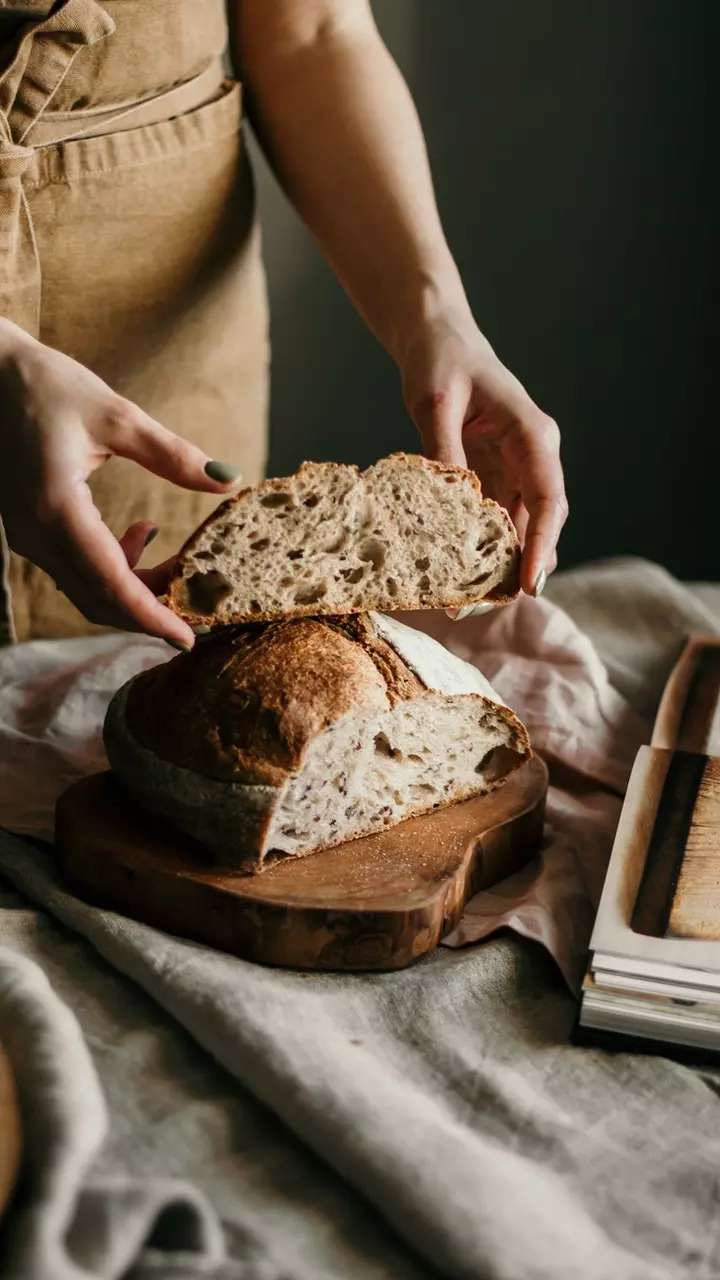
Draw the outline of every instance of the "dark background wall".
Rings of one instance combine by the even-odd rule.
[[[425,128],[443,219],[479,322],[504,360],[562,426],[571,515],[561,548],[561,564],[631,552],[659,560],[682,577],[718,577],[714,467],[717,450],[716,354],[718,121],[716,79],[720,9],[717,0],[407,0],[376,0],[377,21],[412,87]],[[271,470],[278,475],[307,457],[367,463],[393,447],[415,447],[416,436],[404,413],[395,368],[366,332],[309,239],[262,169],[259,184],[273,312],[274,359]]]

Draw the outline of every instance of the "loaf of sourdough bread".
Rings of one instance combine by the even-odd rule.
[[[531,755],[527,731],[478,671],[427,636],[389,618],[374,613],[346,618],[302,619],[227,627],[197,642],[192,652],[136,676],[115,695],[107,714],[103,738],[113,771],[142,806],[202,842],[218,862],[238,872],[256,871],[283,857],[302,856],[387,827],[407,818],[494,789]]]
[[[168,592],[168,606],[191,624],[213,627],[228,623],[305,616],[353,614],[370,610],[388,611],[459,607],[488,599],[502,605],[519,592],[519,543],[507,511],[484,497],[474,472],[432,462],[418,456],[394,454],[361,473],[355,466],[306,462],[292,478],[268,480],[225,501],[191,537],[181,551]]]

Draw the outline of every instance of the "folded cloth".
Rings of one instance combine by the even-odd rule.
[[[15,1080],[22,1117],[23,1155],[21,1194],[3,1242],[2,1280],[88,1280],[88,1274],[120,1278],[132,1263],[157,1269],[159,1260],[166,1266],[163,1275],[195,1274],[195,1268],[208,1275],[219,1275],[225,1254],[222,1232],[214,1213],[201,1194],[181,1180],[113,1177],[92,1172],[92,1164],[107,1134],[108,1122],[105,1104],[90,1056],[75,1018],[54,993],[40,967],[9,948],[0,945],[0,1036]],[[172,1218],[173,1250],[168,1256],[161,1247],[166,1219]]]
[[[412,1251],[454,1280],[708,1280],[720,1274],[720,1250],[716,1214],[720,1119],[719,1083],[662,1059],[616,1057],[568,1045],[575,1004],[541,949],[508,938],[457,952],[442,948],[413,968],[390,974],[308,974],[259,966],[174,937],[78,901],[59,883],[50,856],[17,837],[0,834],[0,866],[21,890],[74,932],[84,936],[109,963],[143,988],[246,1088],[378,1211]],[[258,1280],[286,1280],[293,1268],[258,1273]],[[378,1274],[368,1259],[367,1280]]]
[[[54,809],[57,796],[76,779],[108,767],[102,743],[102,723],[113,691],[140,671],[174,656],[165,643],[144,636],[116,634],[55,641],[37,641],[0,648],[0,826],[35,838],[54,839]]]
[[[718,1079],[662,1060],[607,1055],[568,1046],[574,1005],[541,952],[505,938],[463,951],[443,949],[406,972],[374,975],[311,975],[267,969],[197,946],[80,902],[59,883],[50,854],[17,837],[0,834],[0,867],[16,885],[148,993],[247,1088],[377,1209],[402,1239],[443,1275],[464,1278],[559,1280],[708,1280],[720,1272],[716,1216],[718,1145]],[[605,678],[594,650],[558,609],[542,600],[459,626],[444,636],[453,645],[468,646],[508,700],[510,684],[519,692],[516,704],[551,763],[555,790],[570,796],[568,812],[521,891],[511,898],[507,882],[493,918],[556,941],[566,924],[573,933],[572,955],[588,941],[572,914],[563,865],[584,905],[586,922],[611,835],[605,802],[616,804],[643,721]],[[130,666],[160,660],[163,647],[147,641],[114,639],[88,654],[62,652],[62,672],[54,677],[50,652],[28,645],[33,668],[0,685],[0,717],[16,747],[32,759],[34,741],[43,743],[45,777],[37,777],[34,795],[44,815],[34,833],[46,834],[58,777],[78,776],[100,741],[77,735],[89,701],[97,713]],[[648,714],[650,700],[641,657],[650,653],[651,615],[671,611],[664,652],[650,654],[653,682],[705,609],[705,629],[713,629],[713,608],[649,565],[617,570],[622,591],[653,578],[638,619],[614,641],[635,707]],[[33,823],[33,795],[0,746],[6,772],[0,779],[6,809]],[[599,817],[605,844],[588,854],[595,816]],[[623,614],[608,585],[612,567],[602,571],[609,604]],[[635,668],[635,631],[646,637]],[[552,706],[543,708],[544,686],[552,690]]]

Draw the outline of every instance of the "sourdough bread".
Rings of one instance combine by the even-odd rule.
[[[489,598],[495,603],[506,603],[519,591],[519,543],[506,510],[484,497],[474,472],[435,463],[418,456],[394,454],[362,473],[352,465],[305,463],[293,477],[270,480],[227,499],[193,535],[181,550],[168,592],[168,606],[190,623],[212,627],[229,623],[305,616],[353,614],[370,610],[389,611],[460,607]]]
[[[214,858],[236,872],[255,871],[282,857],[302,856],[387,827],[414,815],[493,789],[531,755],[527,732],[476,668],[454,656],[434,640],[390,618],[373,614],[331,619],[301,619],[229,627],[198,641],[192,652],[137,676],[119,691],[108,709],[103,736],[112,769],[143,807],[201,841]]]

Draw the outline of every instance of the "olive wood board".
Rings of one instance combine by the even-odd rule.
[[[21,1146],[21,1126],[19,1105],[12,1073],[7,1056],[0,1044],[0,1218],[4,1213],[16,1182],[20,1162]]]
[[[108,771],[74,783],[59,799],[56,812],[56,850],[60,870],[73,890],[86,900],[170,932],[256,962],[317,970],[390,970],[405,967],[430,952],[456,924],[469,897],[520,870],[536,853],[542,836],[548,777],[546,764],[536,756],[520,768],[498,790],[407,821],[388,830],[304,858],[281,861],[258,875],[233,875],[211,863],[202,845],[137,809]]]

